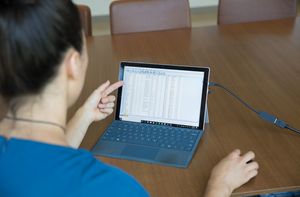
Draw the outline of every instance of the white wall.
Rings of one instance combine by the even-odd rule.
[[[92,15],[95,16],[104,15],[108,15],[109,13],[109,4],[114,0],[73,0],[75,3],[80,4],[85,4],[89,6],[92,10]],[[190,0],[190,5],[192,8],[197,7],[201,7],[217,5],[218,1],[219,0]]]

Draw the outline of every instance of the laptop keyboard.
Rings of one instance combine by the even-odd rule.
[[[188,129],[186,128],[179,128],[160,125],[156,125],[136,123],[123,121],[114,121],[110,126],[105,132],[101,139],[105,141],[109,141],[125,143],[140,145],[163,148],[182,151],[186,151],[191,152],[200,134],[199,130]]]

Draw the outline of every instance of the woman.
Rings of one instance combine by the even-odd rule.
[[[95,90],[70,121],[66,123],[67,108],[75,102],[79,95],[83,86],[88,60],[85,41],[79,21],[79,15],[76,7],[70,0],[2,0],[0,4],[0,102],[1,106],[0,129],[0,196],[32,196],[121,196],[148,196],[147,192],[135,179],[119,169],[103,164],[92,156],[88,151],[77,149],[83,138],[88,127],[92,122],[102,120],[113,112],[115,97],[109,94],[121,86],[123,82],[117,82],[111,85],[108,81]],[[255,155],[251,152],[241,155],[240,151],[236,150],[223,159],[214,169],[207,186],[206,196],[229,196],[234,189],[245,183],[257,174],[258,164],[252,161]]]

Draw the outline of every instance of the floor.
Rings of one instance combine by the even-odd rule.
[[[218,13],[217,7],[213,6],[215,7],[197,8],[192,8],[191,11],[191,15],[192,27],[196,27],[207,26],[216,25],[217,23],[217,11]],[[109,16],[102,16],[100,17],[94,17],[93,20],[93,35],[106,35],[110,34]],[[298,15],[300,15],[300,0],[298,0]]]

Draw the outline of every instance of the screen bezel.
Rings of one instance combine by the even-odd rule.
[[[199,124],[197,128],[192,128],[195,129],[204,130],[205,120],[205,114],[207,101],[208,89],[210,71],[210,67],[199,67],[183,65],[160,64],[153,63],[137,62],[127,62],[124,61],[120,63],[119,74],[119,80],[123,80],[124,70],[125,66],[130,67],[152,68],[159,69],[171,69],[176,70],[195,71],[202,72],[204,73],[204,77],[202,91],[202,97],[201,101],[200,110]],[[117,98],[117,103],[116,107],[115,120],[120,120],[120,111],[121,103],[122,91],[122,87],[118,89]],[[182,126],[185,127],[187,126]]]

